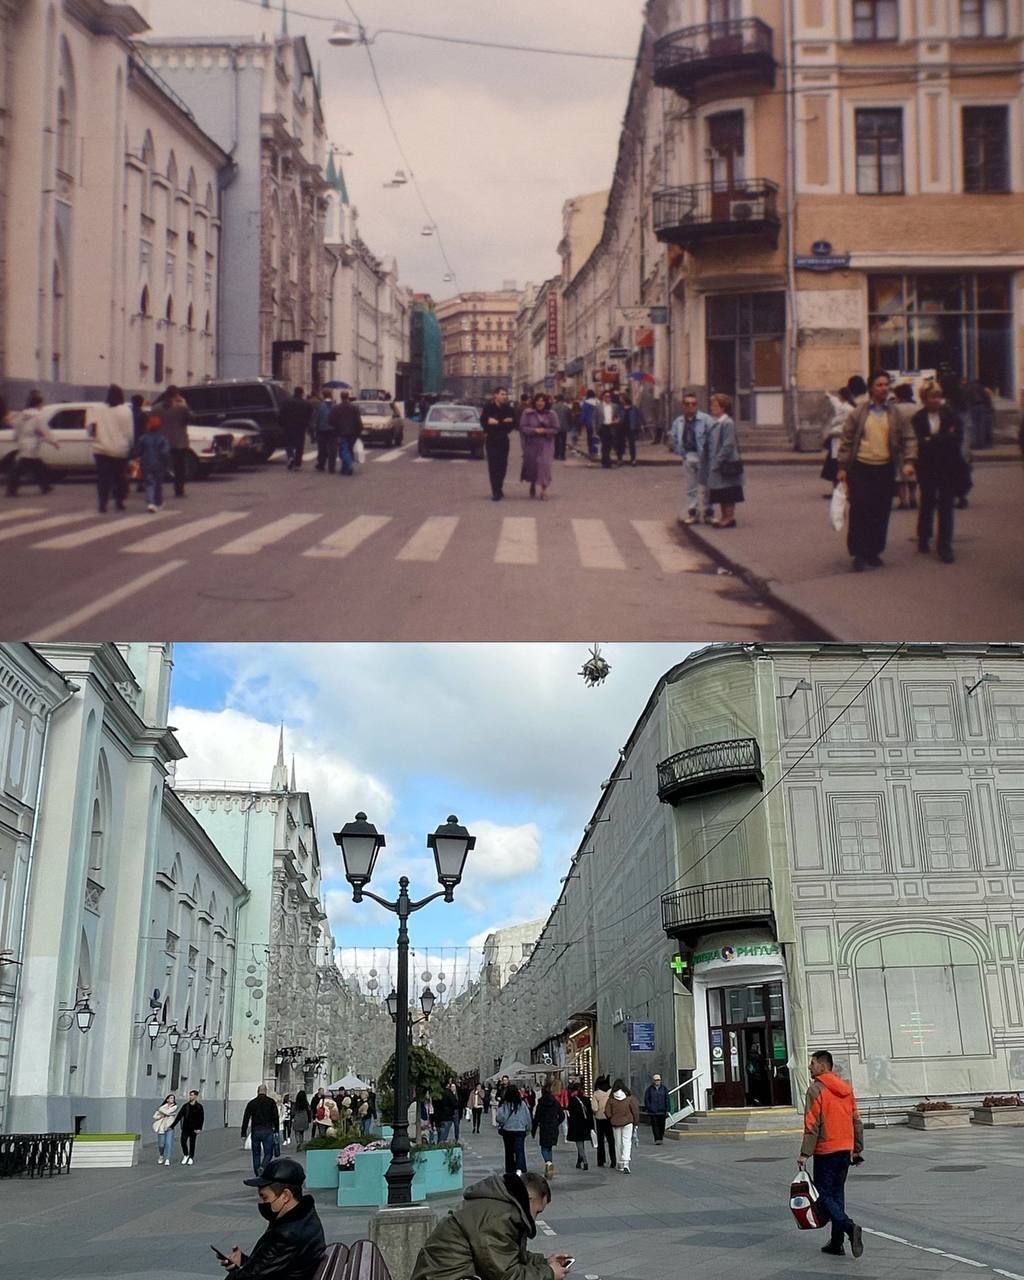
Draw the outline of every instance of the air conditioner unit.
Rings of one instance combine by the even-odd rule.
[[[755,220],[763,220],[765,216],[764,200],[759,198],[730,201],[729,207],[729,220],[737,222],[747,222]]]

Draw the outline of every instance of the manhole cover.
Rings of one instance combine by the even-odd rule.
[[[926,1171],[933,1172],[971,1172],[983,1170],[988,1166],[981,1164],[951,1164],[953,1165],[932,1166]]]
[[[902,1175],[887,1173],[866,1173],[857,1171],[854,1175],[858,1182],[865,1180],[890,1180],[898,1177]]]
[[[273,603],[293,599],[294,592],[261,584],[247,585],[243,583],[229,583],[197,593],[200,598],[232,602]]]

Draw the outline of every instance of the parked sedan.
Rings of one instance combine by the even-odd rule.
[[[402,445],[404,436],[404,419],[393,402],[377,399],[358,399],[355,404],[361,415],[363,426],[362,439],[365,445],[376,444],[394,448]]]
[[[480,413],[473,406],[462,404],[444,403],[432,406],[428,411],[419,433],[418,451],[420,456],[443,452],[468,452],[472,458],[482,458],[484,447],[484,431],[480,424]]]

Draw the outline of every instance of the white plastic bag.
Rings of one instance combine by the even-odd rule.
[[[361,465],[365,463],[366,456],[365,447],[361,439],[356,439],[353,446],[353,457],[356,464]]]
[[[845,526],[849,504],[847,490],[845,484],[839,484],[834,488],[830,502],[829,516],[832,527],[837,532],[842,532]]]

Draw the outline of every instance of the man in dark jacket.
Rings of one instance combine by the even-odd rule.
[[[938,384],[931,384],[922,391],[923,408],[912,417],[911,423],[917,439],[917,472],[919,488],[918,549],[923,555],[929,552],[936,512],[938,521],[938,556],[945,563],[953,563],[954,501],[961,488],[966,467],[962,452],[963,432],[960,417],[945,404],[942,389]]]
[[[458,1095],[450,1081],[442,1090],[439,1097],[434,1100],[433,1111],[439,1134],[439,1142],[447,1142],[450,1138],[459,1110],[459,1102]]]
[[[351,401],[348,390],[341,390],[339,403],[331,410],[329,421],[337,433],[338,439],[338,448],[342,475],[352,475],[354,467],[353,446],[362,434],[363,426],[361,415],[358,409]]]
[[[198,1091],[193,1090],[189,1092],[188,1100],[179,1110],[172,1124],[172,1128],[180,1126],[183,1157],[181,1163],[190,1165],[194,1164],[196,1136],[204,1127],[204,1109],[199,1100]]]
[[[495,1175],[466,1189],[462,1206],[452,1211],[435,1228],[418,1254],[411,1280],[464,1280],[471,1275],[481,1280],[563,1280],[567,1274],[565,1254],[543,1255],[526,1250],[527,1241],[536,1235],[535,1220],[551,1200],[549,1182],[538,1173]]]
[[[169,444],[175,496],[180,497],[185,495],[187,457],[189,450],[188,424],[191,420],[191,415],[187,404],[176,385],[169,385],[154,410]]]
[[[307,434],[312,417],[314,407],[311,402],[305,399],[302,386],[294,387],[292,396],[285,399],[280,406],[279,419],[285,438],[288,457],[288,470],[294,470],[301,467]]]
[[[660,1145],[663,1140],[669,1107],[669,1096],[667,1088],[663,1084],[661,1074],[655,1074],[645,1092],[643,1105],[651,1120],[652,1134],[656,1145]]]
[[[272,1158],[274,1153],[275,1135],[280,1131],[279,1116],[276,1102],[268,1096],[268,1091],[266,1085],[260,1085],[256,1095],[247,1105],[242,1119],[241,1134],[243,1142],[251,1128],[251,1151],[254,1174],[259,1177],[264,1168]]]
[[[244,1255],[237,1245],[222,1262],[228,1274],[241,1280],[313,1280],[326,1251],[324,1232],[312,1196],[301,1194],[305,1173],[301,1163],[286,1157],[270,1161],[262,1176],[244,1180],[245,1185],[258,1187],[258,1209],[269,1225],[249,1255]]]
[[[493,501],[503,499],[503,486],[507,471],[510,436],[516,424],[516,413],[509,400],[507,387],[499,387],[494,390],[492,398],[485,403],[482,410],[480,421],[485,433],[485,447]]]

